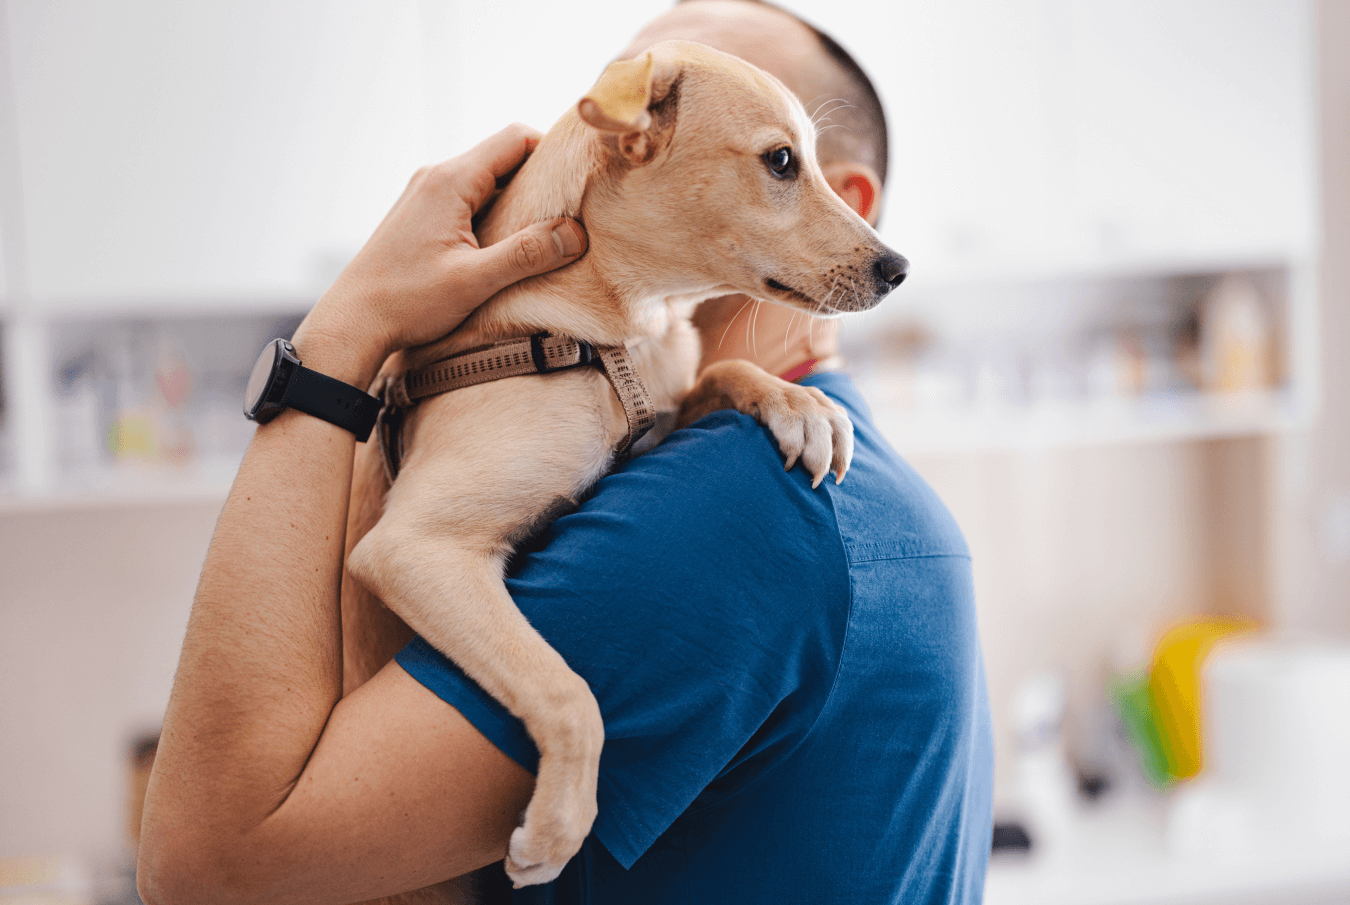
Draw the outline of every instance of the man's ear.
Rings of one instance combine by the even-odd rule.
[[[617,138],[619,153],[631,163],[640,164],[651,158],[653,122],[649,109],[668,95],[678,75],[678,63],[668,55],[650,51],[637,59],[614,62],[607,67],[596,84],[578,103],[577,109],[582,120],[592,127]]]
[[[848,205],[872,226],[876,225],[880,213],[881,183],[875,171],[863,164],[851,162],[835,161],[822,165],[822,171],[829,185]]]

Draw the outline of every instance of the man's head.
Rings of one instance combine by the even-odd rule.
[[[880,213],[881,190],[887,171],[888,154],[886,124],[881,104],[870,82],[855,61],[833,39],[785,11],[761,0],[684,0],[673,9],[652,21],[637,35],[622,56],[634,57],[658,41],[673,39],[697,41],[739,57],[776,76],[798,95],[819,124],[817,155],[831,187],[874,226]]]

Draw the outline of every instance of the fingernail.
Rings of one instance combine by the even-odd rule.
[[[582,252],[583,244],[578,226],[569,221],[565,221],[556,226],[552,233],[555,244],[561,256],[570,258]]]

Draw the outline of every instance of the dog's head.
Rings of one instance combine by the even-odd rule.
[[[503,199],[511,213],[497,218],[485,238],[490,242],[534,220],[565,214],[583,220],[589,236],[588,260],[619,300],[699,299],[739,293],[825,316],[870,309],[905,278],[908,262],[883,244],[873,229],[830,189],[815,156],[815,126],[794,94],[775,78],[734,56],[691,42],[671,41],[657,44],[639,58],[610,64],[590,92],[546,135]]]
[[[870,309],[905,278],[908,262],[882,243],[872,228],[833,192],[821,171],[815,155],[815,128],[798,99],[780,81],[735,57],[689,42],[664,42],[635,60],[612,63],[577,107],[578,116],[597,134],[602,171],[593,182],[581,209],[594,247],[620,247],[632,256],[633,275],[664,295],[715,295],[742,293],[826,316]]]

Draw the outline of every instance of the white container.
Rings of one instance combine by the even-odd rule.
[[[1350,862],[1350,646],[1303,644],[1255,639],[1220,645],[1211,655],[1204,670],[1204,747],[1206,784],[1235,803],[1241,803],[1254,820],[1253,830],[1262,842],[1283,849],[1334,856],[1338,851]]]

